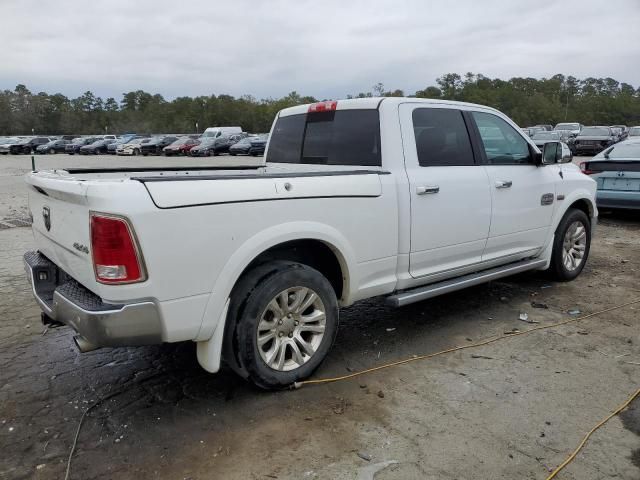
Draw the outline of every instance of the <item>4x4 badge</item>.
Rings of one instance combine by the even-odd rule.
[[[51,217],[50,210],[48,206],[44,206],[42,212],[44,223],[45,226],[47,231],[50,231],[51,227]]]

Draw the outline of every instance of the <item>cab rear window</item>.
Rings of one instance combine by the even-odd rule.
[[[373,109],[362,109],[358,110],[343,110],[318,112],[278,117],[270,139],[266,162],[288,163],[366,166],[381,166],[379,112]]]

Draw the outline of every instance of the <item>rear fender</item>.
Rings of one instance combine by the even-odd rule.
[[[313,222],[294,222],[278,225],[261,232],[249,239],[236,250],[225,265],[215,283],[205,310],[200,330],[195,340],[200,342],[198,346],[198,357],[204,369],[213,372],[219,368],[220,354],[226,318],[226,305],[236,283],[249,264],[262,253],[278,245],[289,241],[310,239],[323,242],[336,254],[343,274],[343,290],[342,305],[349,305],[351,293],[357,291],[357,280],[354,276],[356,262],[354,252],[344,236],[334,228],[324,224]]]

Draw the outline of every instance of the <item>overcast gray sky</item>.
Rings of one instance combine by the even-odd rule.
[[[452,0],[435,2],[426,0],[364,1],[334,0],[219,1],[209,0],[52,0],[0,0],[0,89],[13,89],[17,83],[24,83],[33,91],[59,92],[72,97],[90,89],[99,96],[120,98],[122,92],[141,89],[170,98],[182,95],[251,94],[259,98],[283,96],[292,90],[322,98],[337,98],[369,89],[380,81],[389,89],[399,88],[411,93],[434,83],[436,77],[449,72],[465,73],[469,71],[506,79],[515,76],[549,77],[556,73],[612,78],[640,86],[640,0]]]

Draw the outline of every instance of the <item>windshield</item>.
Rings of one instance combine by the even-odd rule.
[[[607,128],[587,127],[586,127],[581,131],[580,135],[583,136],[609,136],[611,131]]]
[[[580,125],[577,123],[560,123],[555,126],[554,130],[580,130]]]
[[[619,144],[611,147],[605,150],[594,157],[594,159],[629,159],[640,160],[640,143],[630,143],[628,144]]]
[[[633,127],[629,129],[628,136],[640,136],[640,127]]]
[[[560,134],[555,132],[536,132],[532,138],[535,140],[560,140],[561,138]]]

